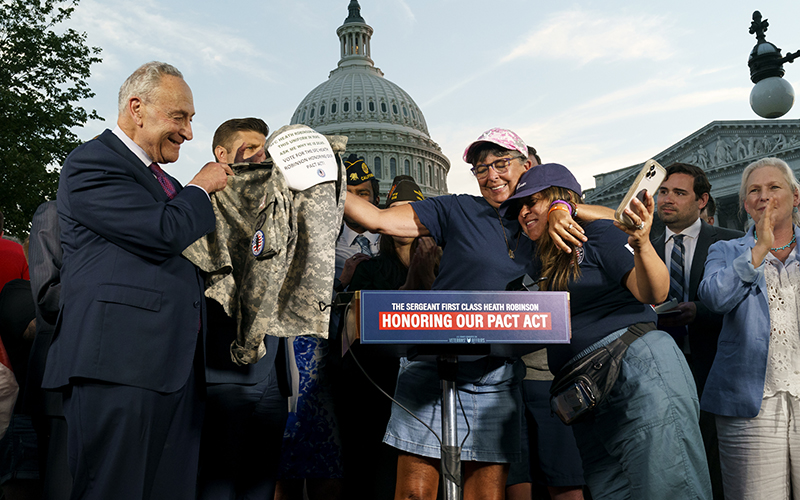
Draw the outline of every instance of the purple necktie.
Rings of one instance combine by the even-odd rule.
[[[176,196],[177,192],[173,184],[170,180],[165,173],[157,163],[153,163],[148,167],[151,171],[156,177],[159,183],[168,197],[169,200],[171,200]]]

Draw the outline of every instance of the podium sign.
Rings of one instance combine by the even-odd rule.
[[[421,355],[455,354],[461,356],[516,356],[535,350],[543,344],[569,343],[571,332],[568,292],[446,291],[381,291],[363,290],[355,295],[358,334],[354,336],[348,331],[351,343],[357,337],[362,345],[384,346],[380,351],[389,354],[413,357]]]

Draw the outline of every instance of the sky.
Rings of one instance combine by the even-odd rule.
[[[793,0],[721,0],[655,2],[622,0],[544,2],[537,0],[360,0],[362,18],[374,29],[370,56],[386,77],[409,93],[424,114],[430,135],[450,161],[448,192],[479,194],[477,183],[461,158],[464,148],[489,127],[510,128],[538,150],[543,160],[569,166],[585,190],[594,186],[594,175],[641,163],[714,120],[760,120],[749,107],[750,80],[747,59],[757,39],[747,32],[755,9],[771,22],[765,37],[785,52],[800,50],[800,2]],[[133,70],[146,61],[161,60],[180,68],[194,95],[193,141],[183,144],[179,161],[166,168],[185,184],[212,156],[210,143],[215,128],[228,118],[250,116],[262,117],[273,131],[288,123],[299,102],[335,69],[340,57],[336,30],[347,16],[349,0],[281,0],[220,2],[211,0],[81,0],[67,26],[87,33],[87,44],[102,48],[102,63],[94,65],[88,82],[96,96],[80,104],[105,118],[75,131],[85,141],[116,124],[118,87]],[[800,64],[785,64],[786,79],[800,91]],[[799,104],[782,118],[800,118]]]

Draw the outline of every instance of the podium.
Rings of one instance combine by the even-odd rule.
[[[460,450],[457,433],[457,390],[456,377],[458,360],[467,361],[487,356],[518,357],[549,344],[570,343],[571,329],[568,292],[492,291],[381,291],[363,290],[355,293],[345,317],[342,352],[346,352],[353,343],[359,342],[370,355],[382,355],[437,362],[442,383],[442,444],[441,465],[446,500],[460,500],[462,488]]]

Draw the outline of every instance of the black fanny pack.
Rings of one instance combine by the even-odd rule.
[[[563,367],[553,381],[550,390],[551,398],[550,403],[551,409],[565,424],[570,425],[581,420],[591,412],[606,396],[610,392],[618,377],[622,358],[633,341],[655,328],[655,324],[651,322],[632,324],[623,335],[606,345],[599,348],[570,364]]]

